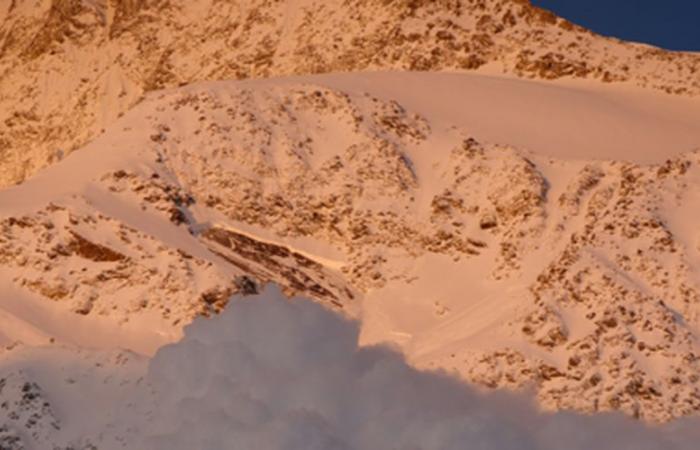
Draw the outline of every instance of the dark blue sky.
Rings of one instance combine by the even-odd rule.
[[[644,42],[668,49],[700,51],[700,0],[532,0],[533,4],[548,9],[569,20],[601,34],[639,42]]]

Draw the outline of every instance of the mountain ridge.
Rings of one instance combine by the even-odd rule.
[[[590,78],[606,82],[626,82],[681,95],[697,95],[700,91],[700,55],[689,53],[674,53],[595,35],[523,0],[423,1],[419,0],[318,2],[311,0],[291,2],[234,2],[128,1],[42,0],[36,8],[28,1],[5,2],[6,15],[0,26],[0,123],[0,150],[5,161],[0,172],[0,185],[15,184],[88,142],[141,99],[145,92],[210,79],[235,79],[359,70],[396,69],[425,71],[486,70],[539,79]]]

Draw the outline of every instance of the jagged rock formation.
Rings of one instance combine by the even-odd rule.
[[[641,45],[630,44],[597,36],[523,0],[365,0],[337,2],[310,0],[266,1],[86,0],[13,0],[0,5],[0,159],[0,186],[19,182],[89,141],[142,98],[145,92],[203,80],[253,78],[342,71],[399,69],[425,71],[489,70],[537,79],[590,78],[608,82],[626,82],[676,94],[697,95],[700,90],[700,56],[688,53],[673,53]]]
[[[179,249],[166,246],[161,242],[117,220],[99,213],[78,214],[70,207],[51,204],[44,209],[23,217],[10,217],[2,220],[2,236],[0,240],[0,262],[5,270],[15,272],[14,282],[34,293],[51,300],[69,302],[71,310],[82,315],[95,314],[107,316],[120,316],[127,320],[130,314],[155,308],[164,319],[181,320],[184,314],[207,311],[210,303],[193,304],[191,300],[217,288],[232,290],[233,283],[228,274],[217,269],[212,262],[190,255]],[[131,301],[124,301],[123,290],[131,290]],[[168,303],[157,300],[168,297]]]

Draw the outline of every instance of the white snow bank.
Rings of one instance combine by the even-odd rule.
[[[236,298],[219,318],[197,320],[185,330],[183,341],[162,348],[152,360],[147,378],[157,400],[152,423],[146,420],[148,438],[139,448],[205,450],[236,448],[262,450],[363,449],[519,449],[697,449],[697,420],[688,420],[657,429],[611,414],[588,417],[566,413],[538,414],[524,396],[481,393],[442,374],[421,372],[409,367],[398,353],[379,347],[357,348],[358,326],[304,299],[286,300],[276,287],[268,287],[259,297]]]

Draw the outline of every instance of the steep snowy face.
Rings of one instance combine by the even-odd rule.
[[[472,136],[468,127],[354,90],[340,91],[313,77],[307,80],[207,83],[153,93],[88,146],[24,184],[0,192],[0,280],[40,309],[49,304],[62,309],[65,318],[110,319],[124,326],[145,327],[167,341],[195,316],[220,311],[234,292],[254,293],[262,282],[275,281],[289,294],[302,294],[346,315],[363,318],[362,343],[393,342],[401,347],[415,366],[449,369],[465,379],[492,387],[534,387],[543,407],[592,411],[618,410],[654,422],[698,412],[700,388],[697,334],[700,329],[700,236],[694,225],[700,206],[700,153],[690,150],[659,164],[559,159]],[[6,340],[20,339],[27,316],[18,308],[5,310],[17,324]],[[65,331],[46,329],[32,339],[81,341]],[[113,344],[149,352],[122,339]],[[504,140],[513,130],[504,124]]]
[[[284,75],[386,69],[425,71],[456,71],[479,70],[541,79],[588,78],[608,82],[625,82],[671,93],[695,96],[700,90],[700,57],[689,53],[674,53],[599,37],[522,0],[455,0],[433,1],[402,0],[326,1],[312,0],[280,1],[196,1],[172,0],[150,1],[116,0],[11,0],[0,4],[0,137],[0,186],[18,183],[92,139],[142,98],[144,92],[205,80],[254,78]]]

